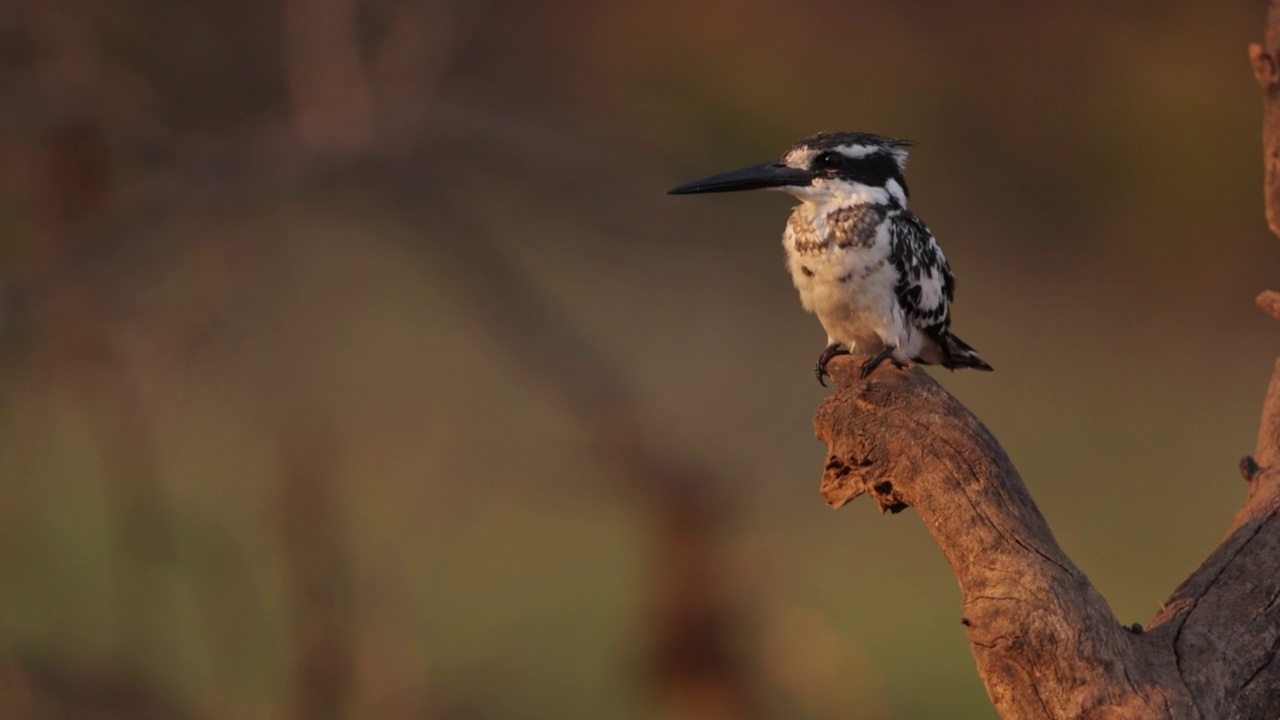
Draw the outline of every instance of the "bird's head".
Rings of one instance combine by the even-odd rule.
[[[834,203],[845,205],[872,204],[897,204],[905,207],[908,195],[904,174],[909,142],[866,133],[848,132],[824,132],[802,140],[792,146],[776,161],[716,175],[681,185],[669,191],[671,195],[765,189],[783,190],[808,203],[823,205]]]

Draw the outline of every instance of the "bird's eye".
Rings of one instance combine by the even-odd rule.
[[[843,157],[840,153],[834,152],[827,152],[819,155],[814,159],[813,164],[815,169],[828,171],[837,169],[843,164]]]

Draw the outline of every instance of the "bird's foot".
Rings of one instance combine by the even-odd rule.
[[[849,351],[837,343],[832,343],[826,347],[819,357],[815,367],[815,373],[819,383],[824,387],[826,387],[823,377],[828,375],[826,369],[828,362],[835,356],[849,354]]]
[[[895,347],[889,346],[876,355],[864,362],[860,370],[860,377],[864,379],[868,377],[883,361],[890,360],[895,367],[899,369],[906,367],[906,364],[894,357]]]

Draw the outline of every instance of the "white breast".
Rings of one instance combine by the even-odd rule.
[[[841,249],[828,234],[825,222],[826,209],[808,203],[796,207],[786,228],[783,240],[788,267],[805,309],[816,314],[832,342],[840,343],[857,354],[874,354],[890,346],[898,346],[904,359],[914,357],[919,349],[915,335],[905,323],[894,292],[898,274],[889,259],[890,245],[887,223],[882,224],[873,243],[868,246],[851,245]]]

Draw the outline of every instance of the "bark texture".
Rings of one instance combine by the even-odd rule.
[[[1255,454],[1241,460],[1240,471],[1248,482],[1248,495],[1219,547],[1181,584],[1145,628],[1121,626],[1100,594],[1060,548],[1004,450],[977,418],[919,368],[897,369],[887,364],[864,380],[857,371],[862,358],[840,357],[829,365],[838,390],[822,404],[815,420],[816,432],[829,448],[820,490],[834,508],[867,493],[886,511],[914,508],[943,551],[961,588],[963,620],[979,672],[995,707],[1005,720],[1056,718],[1138,719],[1143,718],[1274,720],[1280,717],[1280,481],[1280,360],[1265,396]],[[1280,236],[1280,0],[1271,2],[1265,44],[1250,47],[1252,66],[1263,91],[1266,216],[1271,229]],[[1267,290],[1257,298],[1260,308],[1280,319],[1280,295]]]

